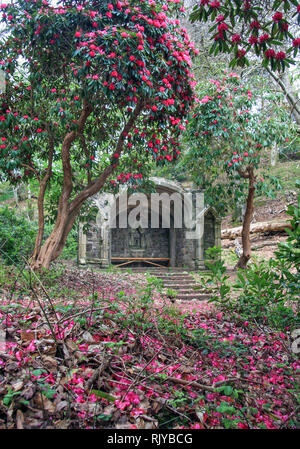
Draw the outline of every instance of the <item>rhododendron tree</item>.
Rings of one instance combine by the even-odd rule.
[[[143,176],[143,160],[153,158],[160,163],[172,161],[180,155],[179,138],[186,125],[185,121],[194,101],[194,79],[190,70],[192,57],[196,51],[185,30],[180,28],[177,15],[183,7],[179,0],[156,2],[152,0],[96,1],[63,1],[59,4],[40,0],[19,0],[11,4],[1,5],[2,33],[0,44],[0,66],[6,74],[6,90],[1,95],[0,110],[0,168],[2,178],[15,183],[33,178],[39,181],[40,188],[38,200],[39,228],[31,263],[33,268],[46,267],[61,254],[68,234],[85,201],[109,183],[114,186],[125,181],[134,184]],[[45,193],[56,167],[61,167],[61,185],[55,225],[49,238],[43,243]]]
[[[266,115],[259,107],[259,103],[255,101],[255,97],[249,89],[242,84],[237,74],[229,73],[220,81],[211,80],[210,85],[205,87],[206,94],[202,98],[194,112],[188,127],[187,140],[189,148],[186,158],[188,165],[192,159],[197,174],[200,170],[205,172],[206,168],[213,167],[216,178],[220,178],[222,169],[227,175],[228,183],[223,182],[223,188],[235,193],[235,198],[243,196],[243,191],[247,186],[247,195],[246,208],[243,223],[242,236],[243,252],[238,262],[238,268],[245,268],[251,256],[250,226],[253,215],[255,192],[269,193],[270,188],[263,178],[258,177],[258,171],[263,155],[270,151],[275,142],[280,143],[286,141],[286,133],[289,128],[287,123],[282,123]],[[216,188],[220,188],[220,183]]]
[[[231,67],[249,65],[249,56],[251,52],[260,58],[264,67],[270,66],[271,70],[283,70],[295,61],[300,45],[299,29],[300,21],[300,3],[296,0],[275,0],[271,1],[241,0],[199,0],[190,17],[191,21],[209,22],[214,23],[210,29],[212,39],[211,54],[216,54],[220,52],[233,54]]]

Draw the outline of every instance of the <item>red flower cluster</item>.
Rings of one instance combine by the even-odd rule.
[[[293,47],[296,48],[300,47],[300,38],[296,39],[293,41]]]
[[[276,12],[273,17],[272,16],[273,21],[278,23],[279,22],[283,19],[283,14],[280,12]]]
[[[265,53],[261,51],[261,47],[257,47],[258,42],[265,51],[267,43],[275,48],[275,52],[279,53],[279,58],[267,56],[267,59],[272,59],[271,66],[271,70],[281,70],[293,63],[292,58],[295,60],[299,48],[298,38],[293,37],[291,33],[288,33],[290,17],[295,17],[292,12],[285,18],[283,12],[277,10],[273,15],[271,23],[261,9],[250,15],[248,11],[252,9],[251,1],[244,0],[243,5],[238,2],[222,2],[222,14],[217,17],[214,9],[215,5],[206,1],[200,1],[199,8],[193,11],[191,17],[193,21],[199,20],[201,22],[214,21],[218,24],[212,27],[210,31],[214,33],[211,37],[216,41],[212,44],[211,51],[216,53],[221,52],[234,54],[232,61],[233,66],[243,66],[250,63],[246,55],[252,48],[248,45],[245,47],[245,56],[237,51],[237,44],[247,41],[254,46],[256,56],[265,64],[265,59],[260,57]],[[289,54],[293,47],[295,50],[293,56],[285,59],[284,65],[281,63],[279,47],[284,40],[289,38],[292,40],[288,43],[289,48],[287,54]],[[283,5],[279,5],[280,2],[272,2],[277,8],[281,8],[286,12],[295,6],[299,13],[299,6],[293,1],[285,0]],[[227,36],[225,32],[230,28],[224,22],[227,17],[237,17],[237,20],[231,20],[230,32],[231,37]],[[260,36],[260,30],[265,31]]]
[[[232,42],[235,43],[239,43],[241,40],[241,36],[238,34],[234,34],[232,37]]]
[[[237,58],[241,58],[245,56],[246,52],[244,49],[238,49],[237,54]]]
[[[268,49],[265,53],[265,57],[268,59],[270,59],[275,58],[276,54],[274,50],[272,49]]]
[[[11,64],[10,82],[14,82],[14,65],[20,56],[26,60],[32,42],[24,32],[24,24],[35,33],[35,57],[31,62],[32,66],[39,64],[45,54],[49,60],[59,61],[62,53],[61,44],[56,26],[58,16],[61,26],[73,31],[73,40],[70,44],[70,59],[57,66],[58,80],[62,70],[66,85],[73,85],[75,78],[76,93],[69,88],[64,89],[63,98],[57,98],[62,88],[61,83],[47,80],[47,70],[42,66],[40,74],[44,84],[41,91],[37,91],[35,85],[22,87],[16,96],[21,114],[19,118],[13,118],[14,136],[9,136],[8,114],[1,115],[0,120],[6,123],[3,129],[11,143],[19,140],[19,135],[28,135],[28,145],[31,146],[38,133],[40,142],[44,135],[47,123],[52,122],[55,130],[63,138],[64,132],[75,130],[80,122],[81,108],[87,96],[93,109],[103,103],[103,110],[112,111],[111,105],[122,113],[117,117],[124,117],[125,123],[129,120],[138,104],[143,103],[143,112],[138,117],[134,126],[143,126],[143,132],[134,133],[134,137],[125,139],[122,150],[136,155],[136,150],[142,148],[158,161],[168,161],[178,157],[180,153],[179,144],[180,133],[185,130],[185,121],[195,98],[194,91],[195,81],[190,70],[192,56],[197,53],[185,30],[181,29],[178,20],[174,18],[174,12],[180,10],[179,0],[169,0],[164,4],[150,0],[137,3],[124,1],[94,3],[90,0],[81,5],[71,5],[66,8],[32,3],[26,12],[17,4],[11,4],[4,7],[15,20],[12,26],[8,17],[4,17],[5,24],[12,33],[16,33],[17,39],[12,40],[11,59],[7,60],[6,50],[0,46],[0,60],[7,68]],[[28,109],[23,98],[29,98],[30,93],[37,101],[48,101],[49,105],[47,112],[52,117],[42,117],[37,126],[31,126],[32,120],[26,113]],[[125,126],[121,119],[114,128],[115,116],[111,124],[109,119],[106,127],[112,128],[110,148],[119,140],[118,127]],[[81,166],[91,169],[91,161],[97,159],[94,148],[91,154],[82,154]],[[117,151],[110,160],[113,167],[122,163],[121,152]],[[19,165],[36,151],[34,146],[18,158]],[[149,138],[155,130],[157,134],[154,147],[148,147]],[[31,13],[37,8],[40,16],[40,23],[36,23]],[[91,129],[91,138],[98,142],[96,127]],[[219,8],[220,2],[202,2],[214,8]],[[166,60],[166,66],[159,65],[160,55]],[[6,143],[7,160],[13,156]],[[221,29],[225,31],[229,26],[222,24]],[[80,23],[76,30],[75,23]]]
[[[276,55],[276,59],[280,61],[284,60],[286,57],[286,53],[282,51],[278,52]]]

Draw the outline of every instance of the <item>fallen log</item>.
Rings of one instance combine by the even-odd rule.
[[[258,233],[271,232],[284,232],[286,228],[291,229],[292,227],[289,222],[260,222],[251,225],[250,230],[250,234]],[[232,240],[242,235],[242,226],[223,230],[222,229],[221,236],[222,239],[228,239]]]

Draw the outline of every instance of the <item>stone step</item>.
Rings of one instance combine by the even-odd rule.
[[[162,285],[166,288],[175,288],[176,285],[176,288],[189,288],[194,289],[194,287],[198,287],[198,285],[190,281],[186,280],[187,281],[181,281],[169,282],[171,281],[164,282],[163,280]]]
[[[190,272],[188,271],[183,270],[179,271],[160,270],[152,270],[151,273],[155,274],[160,275],[160,274],[164,276],[180,276],[182,274],[186,274],[184,275],[190,276]]]
[[[154,267],[134,267],[126,266],[124,267],[120,267],[120,269],[125,271],[129,269],[134,272],[153,272],[171,273],[169,274],[176,273],[180,273],[184,272],[188,273],[194,271],[192,270],[186,269],[178,267],[179,268],[174,268],[162,267],[158,268]]]
[[[205,290],[201,287],[197,288],[199,287],[195,284],[187,283],[164,283],[164,288],[181,289],[188,289],[192,291],[198,291]]]
[[[180,285],[180,284],[196,286],[199,285],[192,280],[188,279],[177,279],[173,280],[162,280],[163,284],[166,285]]]
[[[186,294],[199,295],[207,293],[203,290],[194,290],[190,288],[174,288],[173,290],[177,292],[177,294]]]
[[[166,280],[181,279],[187,278],[188,279],[193,279],[193,277],[187,274],[183,274],[177,275],[179,274],[169,275],[163,275],[155,274],[156,277]]]
[[[138,273],[142,273],[157,277],[159,279],[162,281],[164,289],[171,289],[176,291],[177,295],[175,299],[177,301],[194,301],[192,300],[202,301],[210,299],[211,295],[206,292],[205,288],[195,281],[194,277],[188,272],[193,270],[190,270],[179,268],[138,267],[133,267],[131,271]]]
[[[197,295],[191,294],[181,294],[181,293],[174,299],[179,300],[190,300],[188,301],[195,300],[207,300],[211,298],[211,295],[205,294],[195,294]]]
[[[182,285],[164,286],[165,289],[169,289],[177,291],[183,291],[183,290],[191,293],[192,294],[208,293],[206,292],[208,291],[203,288],[194,288],[194,286],[184,285],[184,284]]]
[[[136,272],[135,270],[135,273],[140,274],[142,274],[154,276],[169,279],[167,278],[172,279],[178,277],[186,277],[193,278],[189,273],[185,272],[164,272],[148,271],[144,271]]]
[[[203,289],[201,288],[196,288],[197,286],[188,282],[181,282],[179,283],[163,283],[163,287],[165,288],[174,289],[180,289],[184,288],[185,289],[189,289],[193,292],[197,290],[198,291]]]
[[[154,275],[157,277],[164,280],[168,280],[181,279],[188,279],[193,280],[195,279],[191,276],[186,274],[181,274],[183,275],[174,275],[170,276],[160,275]]]
[[[153,276],[172,279],[174,277],[191,277],[189,273],[179,273],[181,272],[175,273],[167,273],[169,272],[163,273],[158,273],[154,271],[144,271],[146,272],[141,271],[139,272],[133,272],[139,274],[143,274]]]

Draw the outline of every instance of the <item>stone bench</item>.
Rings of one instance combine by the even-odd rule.
[[[122,262],[119,264],[114,265],[117,267],[120,267],[135,263],[145,263],[154,266],[160,267],[164,267],[165,266],[156,262],[168,262],[168,267],[170,262],[170,258],[150,258],[152,257],[146,258],[141,258],[121,257],[112,257],[110,262]]]

